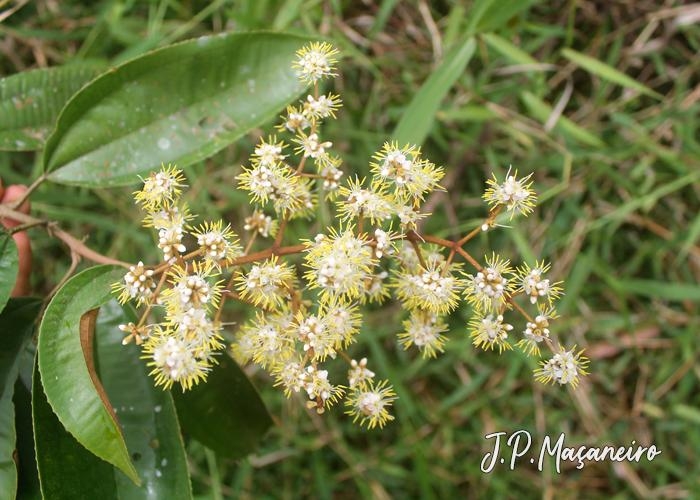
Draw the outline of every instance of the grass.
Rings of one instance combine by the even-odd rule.
[[[512,230],[489,233],[471,242],[470,252],[493,247],[512,257],[538,255],[552,260],[554,276],[567,282],[555,335],[589,349],[592,374],[577,392],[537,385],[531,378],[532,363],[515,353],[500,355],[474,351],[466,335],[467,308],[454,313],[446,353],[431,362],[396,348],[395,335],[401,326],[397,308],[372,312],[353,354],[369,356],[380,375],[390,378],[399,394],[395,421],[382,432],[358,430],[337,410],[321,418],[307,413],[299,401],[285,401],[261,373],[252,374],[278,423],[255,454],[237,463],[220,460],[195,442],[189,443],[194,489],[199,498],[413,498],[498,497],[509,498],[688,497],[700,490],[700,370],[697,358],[700,291],[700,145],[698,137],[700,28],[686,21],[698,6],[648,0],[525,2],[360,2],[288,0],[283,2],[104,1],[87,8],[82,2],[37,1],[26,5],[0,24],[0,75],[35,67],[59,64],[78,57],[120,61],[166,43],[211,32],[273,28],[332,37],[345,56],[335,89],[346,103],[337,122],[324,129],[346,159],[346,169],[366,174],[370,156],[401,122],[403,134],[411,121],[429,133],[423,148],[430,159],[446,167],[448,192],[427,200],[435,214],[426,228],[447,237],[473,227],[485,212],[478,198],[491,171],[501,176],[510,165],[533,175],[542,200],[533,218],[514,221]],[[133,228],[134,212],[127,189],[94,192],[44,184],[33,199],[35,210],[90,238],[91,246],[131,262],[153,254],[151,237]],[[663,453],[651,463],[627,464],[593,463],[580,470],[568,466],[558,475],[551,467],[540,473],[529,465],[484,475],[479,468],[489,431],[529,429],[537,440],[563,431],[572,445],[654,443]],[[235,191],[233,180],[255,141],[249,137],[190,170],[193,210],[203,215],[219,212],[236,222],[247,213],[243,196]],[[444,65],[444,56],[464,44],[473,35],[476,48],[464,71],[455,75],[436,112],[412,102],[427,79]],[[71,260],[56,242],[37,233],[35,287],[48,292]],[[33,154],[1,154],[0,171],[6,183],[27,182],[39,171]],[[316,233],[300,223],[291,229],[301,236]]]

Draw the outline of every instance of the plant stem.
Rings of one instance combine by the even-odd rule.
[[[152,299],[148,302],[147,306],[140,319],[137,327],[143,326],[152,307],[152,304],[156,302],[156,301],[168,274],[167,269],[166,272],[163,272],[155,290],[154,291]]]
[[[59,228],[56,223],[37,218],[17,211],[6,205],[0,205],[0,218],[10,218],[30,227],[37,226],[44,226],[50,236],[57,238],[68,246],[70,250],[83,258],[99,264],[117,265],[122,267],[129,268],[131,264],[105,256],[87,247],[84,243],[65,231]]]
[[[26,190],[21,197],[14,201],[10,206],[11,209],[16,210],[20,208],[24,202],[28,199],[32,192],[42,184],[48,176],[44,173],[37,178]]]

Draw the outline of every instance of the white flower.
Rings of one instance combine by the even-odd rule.
[[[181,243],[183,236],[183,231],[182,227],[175,227],[168,229],[161,229],[159,232],[159,237],[158,246],[163,252],[163,260],[167,262],[186,251],[186,247]]]
[[[351,367],[348,373],[348,377],[349,387],[352,388],[364,386],[373,380],[375,373],[371,371],[367,368],[367,358],[362,358],[358,363],[355,359],[351,360]]]
[[[394,207],[395,213],[399,218],[401,229],[405,232],[411,230],[416,230],[419,221],[427,216],[427,214],[422,214],[410,205],[400,204]]]
[[[381,229],[376,229],[374,233],[374,238],[376,243],[375,250],[375,254],[377,258],[381,258],[384,254],[384,253],[391,254],[393,253],[393,249],[391,245],[391,235]]]
[[[263,212],[255,211],[251,215],[245,218],[244,223],[244,230],[256,232],[263,237],[275,236],[277,227],[277,222],[273,220],[270,216],[266,216]]]
[[[275,126],[278,130],[282,131],[286,130],[290,132],[295,132],[303,130],[309,127],[310,123],[307,117],[300,110],[293,106],[288,106],[286,110],[286,116],[281,117],[285,120],[281,125]]]
[[[272,370],[276,381],[275,386],[283,386],[286,397],[290,397],[292,393],[297,393],[306,386],[308,380],[308,376],[305,368],[299,361],[290,361],[286,363],[280,363]]]
[[[333,334],[327,329],[323,318],[313,315],[304,316],[300,314],[297,319],[297,323],[296,327],[298,338],[302,343],[304,352],[309,351],[313,353],[313,360],[323,361],[328,356],[335,359],[336,353],[336,347],[342,339]]]
[[[264,166],[271,166],[283,161],[287,157],[281,154],[284,146],[283,142],[276,143],[276,138],[272,135],[267,142],[263,140],[257,145],[254,151],[253,159],[254,163],[258,163]]]
[[[142,189],[134,193],[134,199],[150,212],[169,205],[176,201],[180,194],[181,188],[185,186],[183,172],[170,165],[164,167],[158,172],[152,172],[144,181],[144,185]]]
[[[322,237],[315,243],[310,245],[305,259],[310,270],[304,275],[313,288],[321,287],[324,298],[341,297],[352,299],[358,298],[363,294],[365,282],[375,261],[371,247],[362,239],[355,236],[350,229],[346,229],[342,234],[329,237]]]
[[[329,141],[321,142],[317,133],[313,133],[307,136],[300,134],[300,138],[296,141],[301,145],[298,151],[302,153],[304,157],[310,157],[316,159],[322,159],[326,154],[326,149],[332,147],[332,142]]]
[[[307,95],[307,100],[304,104],[304,114],[310,118],[315,119],[322,119],[330,116],[335,117],[335,111],[340,107],[341,103],[339,96],[331,94],[323,95],[316,99],[311,95]]]
[[[194,274],[181,279],[176,286],[176,290],[179,295],[180,300],[183,305],[193,303],[200,304],[204,304],[208,303],[211,297],[209,284],[204,277],[198,274]]]
[[[337,206],[342,219],[348,221],[360,217],[365,217],[375,224],[390,218],[393,213],[393,207],[388,197],[381,192],[362,188],[362,181],[356,178],[354,181],[350,180],[347,187],[344,186],[340,188],[339,195],[343,198],[337,201]]]
[[[487,181],[488,186],[482,198],[493,208],[504,205],[511,214],[511,219],[517,212],[526,215],[532,212],[536,201],[536,193],[531,189],[532,183],[530,180],[532,174],[517,180],[517,171],[511,176],[509,167],[504,183],[499,183],[495,176]]]
[[[376,385],[371,381],[363,386],[356,386],[348,396],[345,403],[347,408],[346,414],[353,416],[353,423],[360,419],[360,425],[366,425],[370,430],[378,425],[381,429],[388,421],[395,419],[389,413],[388,409],[397,398],[393,388],[386,381],[382,381]]]
[[[423,353],[424,357],[435,357],[438,352],[443,352],[443,348],[445,341],[445,337],[441,334],[447,331],[447,326],[435,313],[420,311],[412,311],[409,319],[403,322],[405,332],[398,335],[399,340],[402,346],[407,349],[414,344]]]
[[[284,262],[280,262],[277,257],[273,257],[261,263],[253,265],[248,273],[240,272],[237,278],[238,289],[243,297],[250,298],[253,303],[265,307],[279,307],[288,296],[295,277],[293,269]]]
[[[497,346],[500,353],[505,349],[512,349],[508,341],[508,333],[513,329],[512,325],[505,323],[503,315],[497,315],[489,314],[485,316],[477,314],[469,323],[471,333],[470,335],[475,346],[485,349],[492,349]]]
[[[475,309],[488,311],[499,310],[505,303],[508,299],[512,290],[512,286],[509,282],[505,275],[512,272],[509,261],[505,260],[494,254],[490,258],[486,258],[486,267],[475,275],[467,275],[467,285],[465,289],[466,298],[470,304],[474,305]]]
[[[153,280],[154,271],[150,269],[146,269],[143,263],[140,260],[136,266],[131,266],[129,270],[123,278],[124,282],[120,299],[123,303],[129,298],[136,299],[140,302],[145,301],[151,297],[156,286],[154,279]]]
[[[323,188],[328,191],[333,191],[338,189],[343,173],[340,169],[333,165],[329,165],[321,169],[320,175],[323,180]]]
[[[458,293],[463,285],[462,280],[458,279],[449,271],[444,271],[443,266],[433,262],[429,262],[426,269],[420,268],[413,273],[405,270],[397,274],[395,284],[396,294],[409,310],[424,310],[439,314],[443,314],[454,310],[458,303]]]
[[[519,290],[522,290],[533,305],[540,299],[544,299],[550,303],[561,295],[560,283],[551,283],[550,280],[545,278],[544,274],[549,271],[551,265],[537,262],[535,267],[531,268],[526,264],[518,269],[518,276],[520,280],[520,285]]]
[[[191,234],[196,237],[201,252],[203,252],[204,258],[215,266],[219,266],[224,261],[230,261],[242,254],[242,250],[235,240],[236,234],[230,229],[230,225],[223,227],[223,221],[219,221],[214,223],[206,223]]]
[[[336,402],[343,392],[342,388],[338,386],[333,386],[328,379],[328,372],[325,370],[319,370],[310,365],[307,369],[307,377],[304,389],[306,390],[307,394],[311,401],[307,402],[307,407],[316,409],[317,413],[322,414],[325,410],[325,408]]]
[[[582,355],[584,351],[575,352],[576,346],[568,351],[561,347],[560,352],[555,354],[551,359],[541,362],[541,367],[534,371],[537,380],[544,383],[553,382],[561,384],[571,384],[574,388],[578,383],[581,376],[587,374],[586,368],[588,363],[588,359]]]
[[[144,351],[151,360],[148,365],[153,367],[151,374],[155,376],[156,385],[162,385],[167,389],[171,387],[175,381],[180,383],[184,389],[189,389],[201,380],[205,378],[210,366],[204,361],[197,359],[192,348],[188,342],[168,335],[164,331],[160,330],[155,334],[151,336],[145,345]]]
[[[297,59],[293,65],[296,69],[301,80],[313,83],[322,78],[336,75],[334,65],[338,62],[335,56],[339,53],[332,45],[326,42],[314,42],[305,46],[301,49],[297,51]]]

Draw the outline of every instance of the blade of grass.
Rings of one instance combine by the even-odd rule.
[[[589,72],[603,79],[622,86],[628,88],[635,90],[641,93],[655,98],[661,100],[663,96],[616,69],[592,57],[568,48],[564,48],[561,53],[567,59]]]
[[[554,130],[560,131],[562,134],[587,145],[598,148],[605,148],[605,143],[595,135],[564,116],[560,116],[555,125]],[[553,110],[551,106],[543,101],[529,91],[525,91],[520,94],[521,100],[532,116],[544,124],[547,121]]]
[[[468,38],[465,42],[457,46],[449,53],[445,57],[442,63],[431,75],[423,85],[413,99],[404,113],[393,133],[393,139],[397,140],[401,145],[408,143],[419,145],[423,143],[430,131],[441,102],[451,88],[464,71],[475,51],[475,42],[473,38]]]

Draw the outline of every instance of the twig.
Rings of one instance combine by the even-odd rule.
[[[234,260],[229,267],[231,267],[266,259],[274,255],[278,256],[294,254],[303,252],[307,247],[303,244],[298,244],[298,245],[276,248],[272,247],[267,249],[244,256]]]
[[[410,242],[413,247],[416,254],[418,258],[420,264],[423,269],[427,270],[427,264],[422,253],[422,251],[418,242],[414,239],[409,239]]]
[[[42,174],[33,182],[17,200],[10,204],[10,208],[14,210],[18,210],[22,205],[29,197],[35,189],[39,187],[47,178],[47,174]]]
[[[47,225],[47,221],[38,221],[35,223],[29,223],[21,224],[17,226],[7,229],[7,232],[11,235],[30,229],[30,228],[43,225],[43,226]]]
[[[273,243],[272,248],[279,248],[283,239],[284,234],[288,221],[288,217],[284,216],[281,221],[278,230],[277,234]]]
[[[153,295],[153,300],[149,301],[145,310],[142,314],[138,323],[137,327],[143,326],[152,308],[152,306],[156,301],[161,290],[168,275],[168,270],[162,274]]]
[[[19,212],[6,205],[0,205],[0,219],[7,218],[15,220],[26,225],[35,226],[45,226],[49,234],[65,243],[71,251],[90,261],[100,264],[118,265],[127,268],[131,267],[128,263],[105,256],[87,247],[84,243],[65,231],[59,228],[55,222],[51,222],[33,217],[29,215]]]
[[[71,250],[71,263],[68,269],[64,275],[43,300],[42,307],[39,315],[38,316],[39,318],[43,318],[43,314],[51,299],[62,287],[74,273],[78,266],[80,262],[81,258],[76,252]]]

